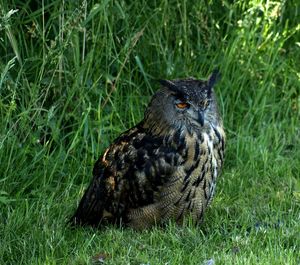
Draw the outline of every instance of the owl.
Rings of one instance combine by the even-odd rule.
[[[144,119],[134,127],[121,134],[105,151],[95,164],[93,170],[93,178],[79,204],[78,208],[69,222],[73,225],[90,225],[97,226],[109,224],[125,225],[137,229],[143,229],[148,228],[155,224],[162,224],[169,220],[174,220],[180,224],[186,216],[197,222],[200,222],[215,193],[216,181],[220,173],[224,158],[225,136],[222,120],[219,114],[215,95],[213,87],[219,76],[218,71],[215,70],[206,81],[192,79],[160,80],[161,87],[153,96],[145,112]]]

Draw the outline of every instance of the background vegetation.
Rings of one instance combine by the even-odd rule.
[[[243,0],[203,1],[172,0],[152,1],[103,0],[99,1],[43,1],[0,0],[0,235],[0,264],[91,264],[97,255],[99,263],[112,264],[300,264],[300,179],[299,175],[300,161],[300,15],[298,0],[279,1]],[[154,79],[194,76],[205,79],[215,66],[221,70],[222,78],[216,89],[228,137],[225,168],[219,182],[216,196],[202,226],[196,228],[188,222],[180,228],[171,222],[166,228],[155,228],[140,232],[110,227],[101,231],[88,228],[70,230],[66,225],[66,220],[74,210],[90,178],[94,161],[117,135],[142,119],[145,106],[158,86]]]

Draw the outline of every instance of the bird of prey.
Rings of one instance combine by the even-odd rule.
[[[93,171],[93,178],[83,197],[80,202],[77,210],[70,221],[74,225],[90,225],[99,226],[107,224],[121,224],[137,229],[144,229],[156,224],[160,224],[172,219],[179,223],[188,215],[197,222],[202,220],[204,214],[214,195],[217,177],[220,173],[224,158],[225,136],[222,120],[218,110],[215,93],[213,88],[219,76],[218,72],[214,71],[207,80],[198,80],[193,78],[169,80],[160,80],[161,87],[153,96],[145,112],[144,119],[135,126],[121,134],[105,151],[95,164]]]

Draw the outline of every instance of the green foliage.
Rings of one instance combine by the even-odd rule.
[[[100,1],[27,1],[12,0],[0,2],[0,236],[0,264],[89,264],[97,253],[104,258],[104,264],[206,264],[212,259],[217,264],[299,264],[300,228],[300,82],[300,45],[299,6],[296,0],[284,1],[181,1],[177,0],[149,1],[104,0]],[[116,136],[142,119],[145,106],[158,86],[154,79],[193,76],[204,79],[217,66],[223,77],[216,88],[227,132],[227,147],[225,168],[218,184],[217,195],[201,227],[195,227],[187,222],[182,228],[170,223],[166,228],[156,228],[142,232],[112,228],[98,231],[89,228],[70,230],[65,224],[90,179],[93,162]]]

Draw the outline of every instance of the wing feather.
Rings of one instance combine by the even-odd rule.
[[[96,163],[93,172],[94,177],[91,183],[80,202],[77,210],[71,220],[71,224],[84,224],[97,225],[105,221],[112,223],[124,223],[128,222],[128,212],[154,203],[160,188],[163,184],[167,182],[179,160],[178,153],[170,147],[163,145],[163,138],[149,136],[139,124],[123,134],[110,146]]]

